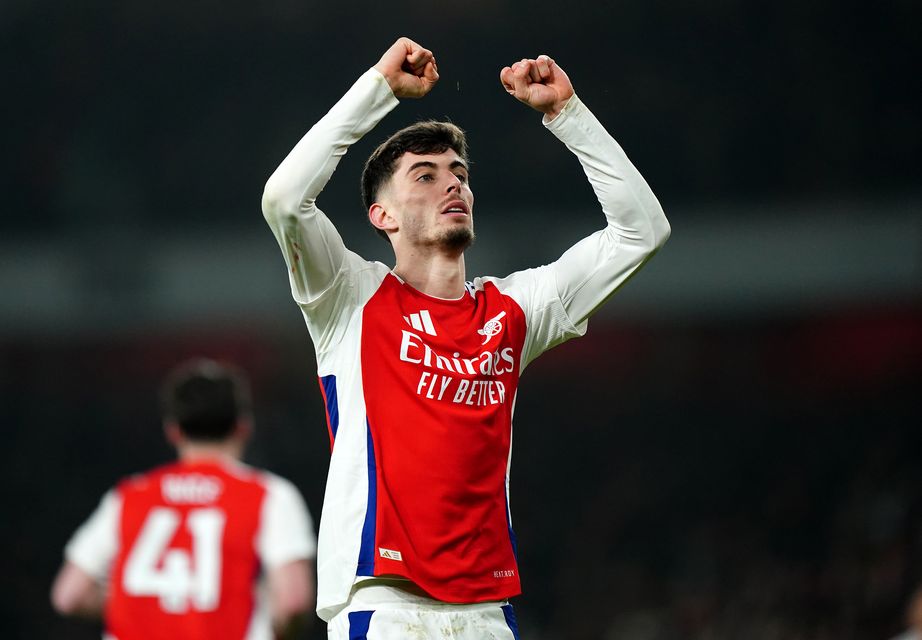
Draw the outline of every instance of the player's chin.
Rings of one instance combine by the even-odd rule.
[[[464,225],[445,230],[442,235],[441,241],[444,246],[454,249],[465,249],[473,244],[476,238],[473,230],[469,225]]]

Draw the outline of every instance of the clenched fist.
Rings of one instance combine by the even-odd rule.
[[[524,59],[502,69],[500,73],[500,80],[507,92],[529,106],[545,114],[550,120],[558,115],[566,103],[574,94],[574,89],[566,73],[548,55],[540,55],[535,59]]]
[[[408,38],[402,36],[384,53],[374,68],[384,76],[396,98],[419,98],[424,96],[432,89],[439,78],[435,58],[431,51]]]

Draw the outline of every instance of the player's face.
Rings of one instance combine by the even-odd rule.
[[[422,154],[406,153],[400,159],[386,191],[393,215],[397,218],[401,239],[413,245],[440,246],[463,249],[473,241],[473,207],[474,197],[469,184],[467,166],[454,150],[450,149],[438,154]]]

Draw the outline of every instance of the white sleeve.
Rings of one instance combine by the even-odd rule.
[[[75,532],[65,547],[65,558],[80,568],[101,583],[107,582],[111,562],[118,550],[118,523],[121,506],[121,500],[113,489],[104,495],[95,511]]]
[[[267,473],[267,494],[264,500],[261,513],[260,526],[256,542],[257,552],[264,566],[268,568],[273,568],[294,560],[311,559],[316,555],[316,539],[311,516],[300,494],[292,483],[278,476]]]
[[[332,223],[314,202],[349,147],[375,126],[398,102],[384,77],[374,69],[368,69],[329,112],[306,133],[272,175],[266,184],[262,200],[263,213],[279,244],[288,268],[292,295],[300,305],[313,306],[336,282],[344,263],[347,251],[339,234]]]
[[[662,208],[649,186],[618,144],[575,94],[559,115],[544,125],[577,156],[602,208],[607,223],[606,227],[576,244],[551,266],[556,278],[559,295],[573,323],[579,325],[584,322],[644,264],[663,246],[670,234],[670,227]]]
[[[516,273],[502,281],[523,307],[529,323],[522,363],[523,367],[544,351],[565,340],[585,333],[589,317],[657,252],[669,237],[670,227],[661,206],[649,186],[618,144],[575,94],[556,118],[544,122],[545,126],[577,156],[602,208],[606,221],[605,228],[580,241],[550,265]]]

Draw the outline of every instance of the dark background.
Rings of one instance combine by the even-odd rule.
[[[329,449],[309,337],[287,290],[284,265],[258,210],[263,183],[298,138],[399,35],[411,36],[437,54],[442,80],[429,97],[401,105],[346,157],[320,200],[350,245],[368,258],[391,260],[364,222],[357,185],[361,164],[373,146],[394,129],[421,117],[449,117],[470,132],[479,240],[469,256],[469,275],[498,274],[552,260],[572,242],[603,224],[578,164],[540,124],[540,116],[506,96],[497,80],[502,65],[547,52],[568,72],[581,97],[624,147],[659,196],[674,230],[664,250],[593,320],[587,337],[556,349],[528,368],[517,404],[511,499],[525,593],[514,601],[525,639],[881,639],[899,632],[908,595],[922,580],[922,282],[920,45],[915,41],[922,10],[918,2],[603,2],[331,3],[273,0],[258,3],[7,0],[0,9],[4,121],[0,242],[0,396],[3,400],[5,597],[0,614],[0,636],[11,638],[98,638],[98,625],[56,617],[47,596],[67,538],[118,478],[171,457],[159,430],[155,391],[162,376],[177,360],[197,354],[232,359],[250,371],[255,387],[258,430],[246,459],[294,480],[319,518]],[[325,637],[319,620],[305,637]]]

